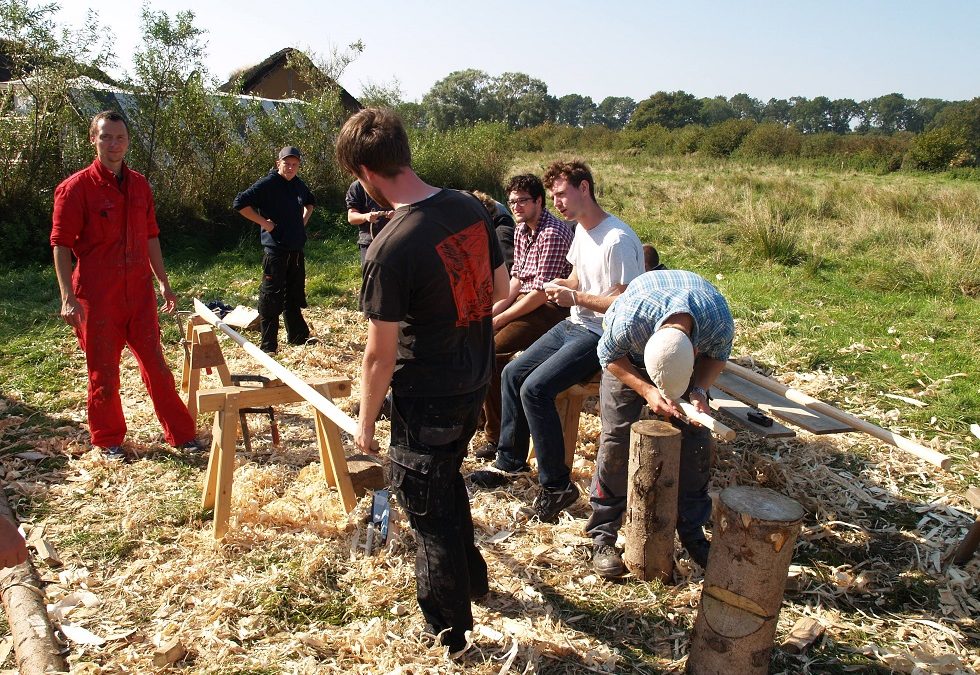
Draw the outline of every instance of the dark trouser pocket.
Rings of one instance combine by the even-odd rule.
[[[392,488],[396,491],[399,501],[409,513],[418,516],[427,516],[434,507],[433,495],[441,491],[433,485],[435,476],[433,456],[416,452],[397,446],[391,446],[389,450],[390,466],[390,477]]]

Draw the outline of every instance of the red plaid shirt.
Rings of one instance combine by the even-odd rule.
[[[573,268],[566,258],[574,233],[565,223],[554,216],[546,209],[542,209],[537,228],[532,232],[531,228],[524,223],[517,224],[514,237],[514,261],[510,276],[521,280],[520,293],[527,293],[533,290],[543,290],[543,284],[556,278],[567,278]]]

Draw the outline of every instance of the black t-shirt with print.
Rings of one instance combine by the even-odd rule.
[[[503,263],[501,250],[485,209],[474,197],[454,190],[443,189],[428,199],[397,209],[389,224],[371,243],[362,272],[361,306],[367,318],[399,323],[398,358],[391,385],[395,394],[405,396],[448,396],[472,392],[488,382],[494,358],[491,313],[493,301],[493,270]]]

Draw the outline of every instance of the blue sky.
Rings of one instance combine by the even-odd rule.
[[[544,81],[555,97],[577,92],[598,102],[607,96],[629,96],[639,101],[656,91],[682,89],[700,97],[744,92],[758,99],[825,96],[861,100],[897,91],[910,98],[931,97],[953,100],[980,97],[980,60],[976,37],[980,34],[980,2],[973,0],[932,0],[925,2],[870,0],[776,1],[772,0],[647,2],[628,0],[539,2],[504,0],[477,3],[464,0],[377,0],[361,3],[306,0],[196,0],[150,0],[150,8],[172,14],[190,8],[195,14],[195,25],[207,30],[209,72],[223,80],[237,67],[252,65],[288,45],[324,56],[359,39],[367,48],[342,76],[341,83],[356,96],[365,83],[389,84],[397,77],[406,100],[420,99],[434,83],[456,69],[479,68],[492,75],[519,70]],[[132,69],[129,55],[138,47],[140,4],[134,0],[96,5],[101,20],[118,38],[116,71]],[[93,3],[83,0],[62,0],[59,21],[78,26]]]

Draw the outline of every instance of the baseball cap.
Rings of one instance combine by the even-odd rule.
[[[689,338],[683,331],[669,327],[664,327],[653,334],[647,342],[644,351],[644,362],[648,375],[664,397],[672,401],[678,401],[687,389],[693,372],[694,362],[694,348]]]
[[[279,160],[285,159],[287,157],[293,156],[302,161],[302,155],[300,151],[297,147],[293,146],[286,146],[281,149],[278,155]]]

